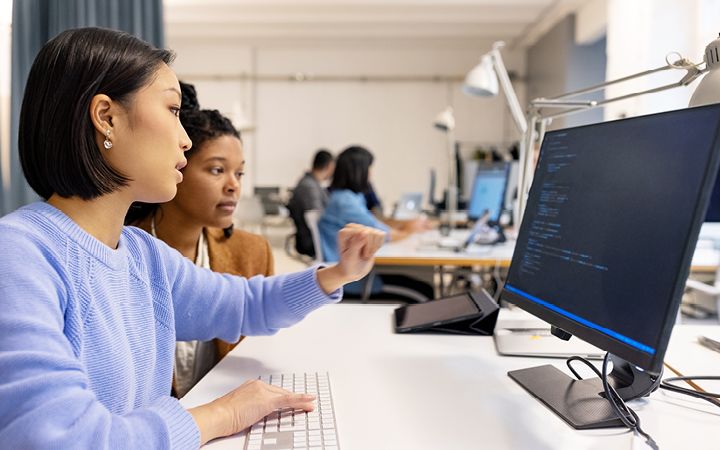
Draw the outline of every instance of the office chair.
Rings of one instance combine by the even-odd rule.
[[[307,225],[311,232],[313,242],[313,246],[315,251],[315,258],[313,262],[316,264],[324,261],[322,253],[322,249],[319,230],[318,223],[322,214],[322,210],[309,210],[304,212],[305,221]]]
[[[382,291],[379,293],[391,294],[401,296],[418,303],[423,303],[432,300],[419,292],[403,286],[394,285],[386,283],[383,283]],[[373,268],[367,276],[361,297],[362,303],[367,303],[372,293],[372,287],[375,276],[379,274],[378,269]]]
[[[311,232],[315,251],[315,259],[312,263],[316,264],[324,262],[320,237],[318,223],[322,214],[322,210],[308,210],[304,214],[307,225]],[[382,293],[398,295],[419,303],[425,302],[429,300],[426,296],[412,289],[402,286],[398,286],[385,283],[383,286]],[[376,277],[377,269],[373,268],[367,276],[361,297],[362,303],[367,303],[371,294],[374,277]]]

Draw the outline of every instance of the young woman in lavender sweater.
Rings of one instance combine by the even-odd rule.
[[[341,258],[336,265],[282,276],[247,279],[199,268],[172,248],[139,229],[122,225],[132,202],[164,203],[174,197],[191,143],[178,118],[181,100],[179,82],[169,66],[173,53],[153,47],[125,33],[93,28],[64,31],[41,49],[30,71],[20,116],[19,147],[21,163],[28,182],[45,201],[30,204],[0,219],[0,443],[6,448],[196,448],[214,438],[239,432],[279,407],[313,409],[313,397],[293,393],[253,380],[208,404],[186,410],[170,395],[175,341],[219,338],[233,343],[242,335],[270,334],[296,323],[319,306],[341,300],[341,285],[361,278],[371,269],[373,256],[384,240],[383,233],[361,226],[349,226],[337,237]]]

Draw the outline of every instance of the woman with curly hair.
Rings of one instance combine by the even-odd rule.
[[[241,181],[245,168],[241,137],[230,121],[216,110],[200,109],[193,85],[180,82],[182,97],[180,120],[194,146],[184,154],[188,163],[182,170],[183,182],[178,185],[176,197],[164,204],[136,204],[132,206],[126,219],[126,224],[138,226],[177,250],[197,265],[219,272],[249,277],[260,275],[268,276],[273,274],[273,256],[268,242],[261,236],[233,228],[232,215],[241,193]],[[215,339],[211,341],[179,341],[176,346],[173,388],[176,396],[182,397],[221,359],[238,344]]]

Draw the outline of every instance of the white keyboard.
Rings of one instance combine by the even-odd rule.
[[[316,408],[313,412],[307,413],[302,410],[284,409],[275,411],[251,427],[246,437],[244,450],[288,450],[292,449],[305,450],[339,450],[338,439],[328,373],[296,373],[294,374],[276,374],[258,377],[264,382],[298,393],[308,393],[316,395]]]

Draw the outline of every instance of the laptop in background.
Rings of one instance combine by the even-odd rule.
[[[420,216],[422,209],[423,194],[418,192],[414,192],[412,193],[405,193],[398,202],[393,215],[393,219],[398,220],[413,220]]]

